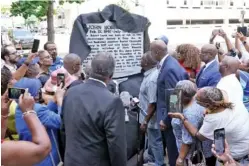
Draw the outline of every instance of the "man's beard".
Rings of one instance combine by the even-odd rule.
[[[15,60],[11,60],[10,58],[9,62],[14,65],[18,64],[17,63],[17,61]]]

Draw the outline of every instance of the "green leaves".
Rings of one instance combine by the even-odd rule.
[[[70,3],[75,3],[80,4],[86,1],[84,0],[59,0],[59,4],[62,5],[66,2],[72,4]]]
[[[34,1],[26,0],[20,0],[16,2],[12,2],[10,12],[12,17],[13,16],[21,16],[25,19],[33,15],[37,17],[39,20],[43,17],[47,15],[48,9],[48,1],[50,0],[38,0]],[[66,2],[69,3],[77,3],[79,4],[84,2],[86,0],[59,0],[59,4],[62,5]]]
[[[10,12],[11,12],[11,16],[21,16],[25,19],[33,15],[40,19],[45,16],[46,16],[47,11],[48,7],[48,0],[42,1],[32,1],[24,0],[20,0],[16,2],[12,2]]]

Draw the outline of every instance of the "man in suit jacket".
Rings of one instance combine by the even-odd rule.
[[[125,121],[124,108],[121,99],[112,94],[107,88],[107,84],[113,75],[115,63],[111,54],[107,53],[100,53],[94,57],[91,64],[91,69],[90,78],[83,84],[78,85],[69,89],[64,99],[63,106],[63,117],[65,124],[66,142],[65,157],[64,162],[65,166],[126,166],[127,157],[127,153],[125,131]]]
[[[196,84],[198,88],[202,88],[208,86],[216,86],[219,81],[220,81],[221,77],[221,75],[219,71],[219,64],[217,60],[216,61],[216,56],[218,53],[218,51],[215,45],[209,44],[205,45],[201,48],[200,58],[205,64],[197,75],[196,80]]]
[[[177,60],[171,56],[169,56],[167,49],[167,45],[161,40],[157,40],[151,43],[151,53],[154,58],[159,62],[158,67],[159,73],[157,81],[157,119],[160,124],[161,129],[166,130],[162,133],[166,143],[170,166],[175,166],[178,155],[176,144],[175,137],[172,130],[171,123],[171,119],[168,115],[168,107],[166,101],[167,96],[166,89],[174,89],[177,83],[181,80],[183,80],[188,79],[188,75],[185,70],[181,67]]]

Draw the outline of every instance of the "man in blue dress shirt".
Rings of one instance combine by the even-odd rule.
[[[57,56],[57,47],[55,43],[50,41],[48,41],[48,42],[44,44],[44,50],[47,50],[48,52],[51,56],[53,60],[53,64],[51,65],[49,69],[50,73],[62,67],[63,65],[63,59],[61,57]]]

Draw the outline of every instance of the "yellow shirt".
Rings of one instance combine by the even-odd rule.
[[[14,139],[14,140],[18,140],[19,137],[18,136],[15,125],[15,115],[17,104],[15,101],[12,101],[12,102],[9,109],[10,113],[8,119],[7,125],[8,129],[9,130],[11,134]]]

